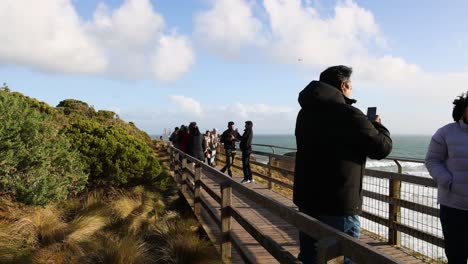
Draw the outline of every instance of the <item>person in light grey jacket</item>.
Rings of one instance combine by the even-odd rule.
[[[426,166],[431,176],[437,182],[438,190],[438,202],[440,205],[440,219],[445,242],[445,251],[449,264],[467,263],[468,257],[468,92],[460,96],[453,101],[454,106],[452,116],[455,122],[446,125],[439,129],[432,137],[426,157]]]

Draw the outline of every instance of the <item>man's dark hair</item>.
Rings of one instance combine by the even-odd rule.
[[[175,131],[179,130],[179,127],[175,127],[174,129]]]
[[[326,83],[335,87],[339,89],[341,87],[341,83],[349,80],[351,76],[352,72],[352,68],[342,65],[338,65],[340,66],[333,66],[328,68],[320,74],[319,82],[320,81]]]
[[[246,121],[245,124],[251,126],[253,125],[252,121]]]
[[[459,96],[458,97],[458,98],[453,101],[454,106],[453,109],[452,116],[455,122],[458,122],[463,117],[466,107],[468,107],[468,92],[466,92]]]
[[[199,135],[200,133],[199,129],[196,122],[191,122],[189,125],[189,133],[193,135]]]
[[[234,122],[233,121],[229,121],[228,124],[228,126],[230,126],[234,125]]]

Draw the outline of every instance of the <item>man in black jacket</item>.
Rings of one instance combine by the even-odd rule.
[[[245,129],[243,134],[241,137],[240,145],[240,149],[242,152],[242,162],[244,178],[241,183],[248,183],[253,182],[251,169],[250,166],[250,156],[252,151],[251,142],[252,144],[253,133],[252,129],[253,125],[252,121],[246,121],[245,124]]]
[[[354,237],[359,238],[360,232],[360,225],[358,216],[361,212],[362,202],[362,181],[367,157],[374,159],[383,159],[392,151],[392,141],[388,130],[382,125],[378,116],[374,120],[370,120],[358,109],[351,105],[357,101],[351,99],[352,85],[350,78],[353,70],[345,66],[332,66],[320,74],[320,81],[313,81],[299,93],[299,103],[302,109],[298,113],[295,132],[297,147],[294,184],[294,202],[301,211]],[[299,259],[306,263],[315,263],[316,256],[315,245],[316,240],[300,232],[300,250]],[[350,263],[349,259],[345,258],[345,263]]]
[[[223,144],[224,146],[226,159],[226,163],[225,166],[220,171],[224,173],[227,169],[229,176],[233,177],[232,176],[231,166],[234,162],[236,152],[236,148],[235,144],[236,140],[240,138],[240,134],[234,128],[234,122],[229,120],[228,125],[228,129],[224,131],[222,135],[220,140]]]

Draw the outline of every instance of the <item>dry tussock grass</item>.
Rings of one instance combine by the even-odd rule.
[[[100,234],[93,242],[88,245],[92,249],[90,254],[88,254],[80,259],[80,263],[90,263],[135,264],[148,263],[149,259],[147,247],[144,241],[139,237],[131,235],[120,236],[113,234]]]
[[[210,243],[199,238],[198,231],[198,223],[194,220],[182,220],[176,212],[166,210],[166,205],[161,195],[147,190],[140,186],[128,191],[113,189],[108,192],[104,190],[94,190],[76,199],[45,207],[22,206],[7,200],[0,199],[0,263],[130,263],[217,263],[217,255],[213,254],[214,248]]]

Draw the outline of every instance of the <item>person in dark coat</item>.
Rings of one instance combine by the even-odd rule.
[[[351,99],[352,85],[350,78],[353,70],[345,66],[333,66],[321,73],[319,81],[313,81],[300,92],[298,101],[301,107],[297,117],[295,133],[297,146],[295,170],[293,201],[298,206],[300,211],[313,217],[356,238],[360,237],[360,224],[358,216],[361,212],[363,196],[363,174],[367,157],[374,159],[383,159],[392,151],[392,142],[389,131],[382,125],[379,115],[375,120],[370,120],[358,109],[351,105],[357,101]],[[315,263],[316,258],[315,240],[304,233],[300,232],[300,250],[299,259],[305,263]],[[345,257],[345,263],[352,263],[349,259]]]
[[[240,138],[240,134],[234,129],[234,125],[235,125],[233,121],[229,121],[228,124],[228,129],[223,132],[223,133],[220,140],[222,144],[223,143],[225,151],[226,163],[224,167],[220,171],[224,173],[227,169],[228,175],[232,177],[231,165],[234,163],[236,153],[236,149],[235,142]]]
[[[187,142],[189,134],[187,127],[184,125],[182,125],[177,135],[177,139],[178,149],[186,153],[187,149]]]
[[[178,148],[178,144],[179,145],[177,140],[178,138],[179,127],[175,127],[175,128],[172,134],[170,135],[169,140],[173,145],[174,147]]]
[[[204,155],[206,148],[206,142],[203,134],[201,134],[197,125],[196,122],[191,122],[189,125],[189,134],[187,142],[187,149],[186,153],[191,156],[203,162],[204,160]]]
[[[244,178],[241,183],[248,183],[253,182],[251,169],[250,166],[250,157],[252,150],[252,145],[251,147],[253,135],[253,125],[252,121],[246,121],[245,124],[245,129],[243,134],[241,137],[239,146],[241,151],[242,151],[242,163]]]

